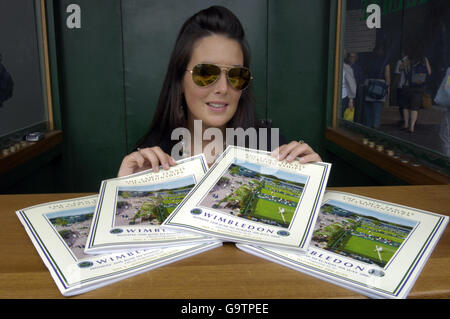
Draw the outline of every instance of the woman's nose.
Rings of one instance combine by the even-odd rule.
[[[227,70],[222,70],[222,72],[219,78],[215,84],[215,92],[218,93],[225,93],[228,89],[228,85],[229,85],[227,77]]]

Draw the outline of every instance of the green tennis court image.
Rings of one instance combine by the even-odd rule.
[[[317,247],[370,264],[375,264],[381,267],[385,267],[408,236],[415,226],[415,223],[403,218],[391,216],[367,209],[350,205],[335,201],[331,201],[322,205],[320,213],[316,222],[315,228],[311,242],[311,247]]]
[[[235,161],[222,175],[200,204],[200,206],[206,207],[239,217],[262,223],[285,228],[288,228],[293,219],[307,179],[305,176],[274,170],[265,172],[262,166],[250,163]]]
[[[82,208],[65,211],[49,213],[45,215],[61,238],[72,253],[78,260],[88,257],[90,255],[84,254],[84,250],[90,227],[94,213],[95,207]]]
[[[114,226],[142,225],[160,225],[168,217],[194,186],[195,182],[193,176],[168,183],[163,183],[154,185],[123,187],[125,186],[118,187],[117,191],[115,217],[114,222]]]

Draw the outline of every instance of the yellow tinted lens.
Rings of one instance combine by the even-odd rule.
[[[213,84],[219,77],[221,73],[221,69],[218,66],[210,64],[198,64],[193,68],[192,73],[192,77],[195,84],[199,86],[207,86]]]
[[[241,67],[237,67],[235,68],[231,68],[228,72],[228,79],[230,83],[234,88],[238,90],[242,90],[246,88],[248,85],[251,78],[251,76],[250,72],[247,68]]]

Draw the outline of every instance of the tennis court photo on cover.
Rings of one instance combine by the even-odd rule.
[[[66,211],[49,213],[45,215],[59,235],[63,240],[74,256],[79,260],[90,256],[85,254],[84,250],[95,208],[95,206]]]
[[[287,173],[281,170],[269,169],[263,166],[238,160],[235,160],[220,178],[200,204],[200,206],[207,207],[239,217],[262,223],[285,228],[289,228],[302,195],[303,190],[306,184],[308,177],[298,174]]]
[[[195,181],[193,176],[188,176],[183,178],[173,181],[156,184],[140,186],[119,186],[117,189],[115,218],[114,221],[114,226],[145,225],[160,225],[171,213],[195,185]]]
[[[375,211],[336,201],[330,200],[322,206],[318,217],[312,239],[310,243],[311,247],[315,247],[323,249],[370,264],[376,264],[382,267],[386,266],[416,225],[416,222],[398,217],[380,213]]]

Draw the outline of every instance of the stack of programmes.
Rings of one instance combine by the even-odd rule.
[[[236,243],[236,247],[244,251],[374,298],[406,298],[448,222],[447,216],[356,195],[326,190],[331,164],[322,162],[301,164],[296,160],[292,162],[279,161],[266,152],[229,145],[210,169],[207,165],[204,156],[200,155],[180,160],[168,170],[146,171],[127,176],[102,181],[98,195],[42,204],[20,210],[16,212],[38,252],[62,294],[66,296],[79,294],[211,249],[220,247],[224,241]]]

